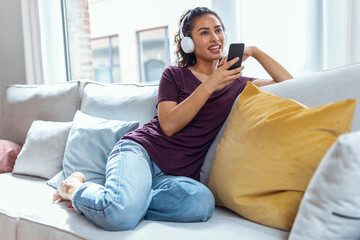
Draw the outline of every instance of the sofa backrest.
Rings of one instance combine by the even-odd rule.
[[[156,106],[158,85],[116,84],[102,84],[84,80],[85,81],[76,81],[59,84],[39,85],[12,85],[7,88],[0,117],[0,139],[10,140],[22,145],[24,144],[28,130],[34,120],[39,120],[59,122],[67,122],[72,121],[77,110],[80,110],[90,115],[114,120],[135,121],[139,121],[141,125],[150,121],[156,114]]]
[[[147,85],[125,84],[102,84],[91,82],[86,82],[81,92],[81,103],[80,110],[85,113],[94,116],[112,120],[135,121],[139,121],[141,127],[145,123],[151,122],[150,121],[153,117],[157,115],[156,105],[158,89],[158,85]]]
[[[294,79],[296,81],[286,81],[280,84],[271,85],[263,87],[262,89],[278,96],[295,100],[309,107],[314,107],[333,102],[351,98],[356,99],[357,101],[352,127],[352,131],[360,131],[360,63],[358,63],[322,72],[318,72]]]
[[[62,122],[72,121],[74,115],[80,104],[79,94],[80,82],[68,82],[70,83],[42,85],[12,85],[7,87],[5,95],[3,99],[2,112],[0,116],[0,139],[4,139],[12,141],[22,145],[24,144],[27,133],[33,121],[36,120],[55,121]]]

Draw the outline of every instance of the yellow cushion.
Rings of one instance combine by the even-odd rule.
[[[350,99],[312,108],[307,107],[292,100],[279,97],[261,90],[248,81],[231,114],[226,128],[216,152],[211,172],[208,186],[214,195],[217,205],[226,207],[248,219],[272,227],[287,230],[291,228],[304,192],[314,172],[325,153],[335,141],[339,135],[350,131],[355,107],[357,100]]]

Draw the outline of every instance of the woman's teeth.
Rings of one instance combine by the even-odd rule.
[[[213,47],[208,48],[211,50],[220,49],[220,46],[215,46]]]

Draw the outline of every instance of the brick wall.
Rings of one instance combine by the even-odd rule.
[[[66,0],[66,12],[68,35],[69,50],[70,68],[70,76],[71,80],[78,79],[93,79],[93,67],[92,54],[91,39],[90,26],[88,6],[88,0]]]

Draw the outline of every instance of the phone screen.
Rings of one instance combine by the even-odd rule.
[[[230,44],[229,48],[229,52],[228,56],[227,61],[229,61],[235,58],[235,57],[239,57],[239,61],[238,61],[229,68],[227,69],[230,70],[237,68],[241,66],[244,49],[245,45],[242,43],[232,43],[234,44]]]

